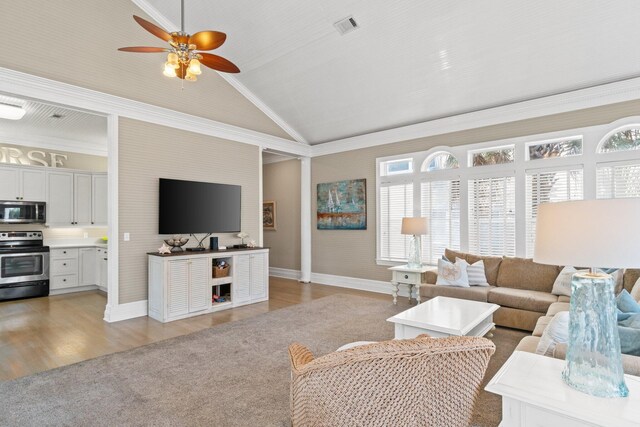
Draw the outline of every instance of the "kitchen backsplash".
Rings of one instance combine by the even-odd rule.
[[[85,238],[85,233],[87,233],[87,238],[100,238],[107,235],[107,227],[75,228],[48,228],[41,225],[35,224],[10,225],[6,224],[0,224],[0,231],[42,231],[44,239],[80,239]]]

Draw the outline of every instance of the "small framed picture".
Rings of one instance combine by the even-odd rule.
[[[263,201],[263,230],[276,230],[276,201]]]

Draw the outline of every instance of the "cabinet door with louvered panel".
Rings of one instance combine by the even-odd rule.
[[[232,300],[235,306],[249,303],[251,300],[251,255],[240,255],[235,257],[234,263],[232,266],[233,271]]]
[[[210,259],[206,258],[196,259],[190,260],[190,281],[189,304],[189,312],[195,312],[207,309],[209,307],[210,291],[208,293],[209,285],[209,269]]]
[[[167,298],[167,316],[172,317],[187,314],[189,313],[189,260],[177,260],[168,262],[168,275]]]
[[[267,273],[265,270],[267,266],[266,254],[256,254],[251,256],[251,302],[263,300],[267,298]]]

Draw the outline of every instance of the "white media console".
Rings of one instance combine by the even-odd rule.
[[[268,300],[269,294],[268,263],[269,251],[265,248],[253,248],[249,249],[233,249],[220,251],[184,252],[165,254],[149,253],[149,277],[148,316],[162,322],[167,322],[217,311]],[[213,263],[225,260],[230,266],[228,277],[213,278]],[[224,302],[212,302],[213,295],[226,297]]]

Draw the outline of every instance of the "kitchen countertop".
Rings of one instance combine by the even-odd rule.
[[[108,244],[99,239],[45,239],[44,244],[52,249],[69,248],[80,248],[85,247],[108,248]]]

